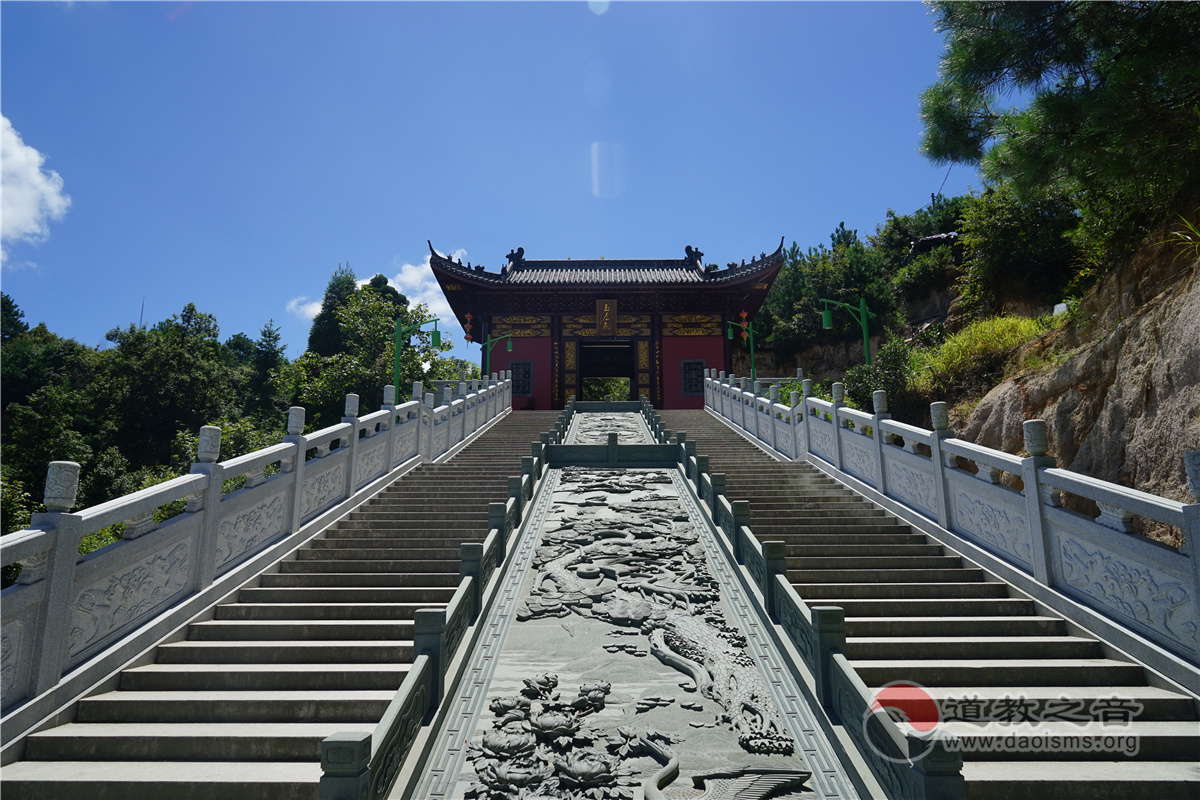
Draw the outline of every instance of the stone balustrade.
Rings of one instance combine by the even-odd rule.
[[[463,384],[460,398],[436,407],[417,382],[412,396],[426,400],[397,404],[395,387],[385,387],[384,408],[359,418],[357,395],[348,395],[342,422],[312,433],[304,433],[304,408],[290,408],[284,443],[219,462],[221,429],[207,426],[200,432],[197,458],[191,473],[97,506],[73,512],[79,478],[79,464],[56,461],[49,466],[44,504],[48,511],[34,515],[29,528],[0,538],[0,562],[23,565],[16,585],[4,590],[0,626],[0,693],[7,723],[17,708],[26,716],[55,707],[55,689],[66,675],[78,673],[169,610],[205,593],[220,579],[401,468],[443,456],[511,407],[511,379],[497,377],[472,391]],[[82,538],[124,522],[121,540],[84,557],[77,552]],[[163,508],[183,501],[184,511],[168,518]],[[240,489],[226,491],[235,478],[245,478]]]
[[[1045,587],[1191,665],[1200,664],[1200,559],[1195,548],[1200,539],[1200,503],[1185,504],[1060,469],[1047,453],[1045,421],[1024,422],[1026,457],[1016,456],[956,439],[948,428],[946,403],[931,404],[932,431],[891,420],[884,391],[874,392],[873,414],[845,407],[842,384],[834,383],[832,402],[811,397],[811,380],[786,403],[745,390],[737,378],[711,372],[705,379],[705,408],[788,460],[806,460],[972,558],[987,554],[984,563],[1038,596],[1037,587]],[[1177,549],[1132,532],[1137,518],[1179,529],[1183,544]],[[1200,451],[1193,451],[1185,458],[1192,497],[1200,501]],[[1095,517],[1063,507],[1063,493],[1093,501],[1101,513]],[[713,490],[700,486],[701,497]]]

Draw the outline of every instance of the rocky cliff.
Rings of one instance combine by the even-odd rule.
[[[1177,245],[1158,236],[1143,247],[1127,265],[1106,275],[1079,304],[1075,322],[1025,347],[1019,359],[1045,359],[1049,364],[1006,381],[989,392],[965,420],[956,420],[953,426],[959,437],[1011,453],[1023,452],[1022,421],[1035,418],[1047,420],[1052,454],[1057,455],[1060,467],[1188,503],[1183,454],[1200,448],[1200,260],[1181,256]]]

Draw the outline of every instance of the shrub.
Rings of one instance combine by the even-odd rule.
[[[847,395],[858,407],[869,410],[874,408],[872,395],[875,390],[885,390],[890,397],[897,397],[906,391],[913,374],[913,349],[902,339],[893,339],[879,349],[871,365],[864,364],[853,367],[846,374],[844,383]]]
[[[1052,326],[1049,318],[1032,318],[1013,316],[1001,316],[980,320],[970,324],[959,332],[948,337],[945,342],[935,348],[915,351],[912,362],[915,387],[926,395],[940,395],[973,383],[986,383],[1003,365],[1004,360],[1014,349],[1039,336]]]

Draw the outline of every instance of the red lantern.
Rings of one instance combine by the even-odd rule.
[[[740,335],[743,340],[747,339],[749,337],[749,333],[747,331],[743,330]]]
[[[469,343],[473,341],[473,337],[468,333],[468,334],[464,336],[465,341]]]

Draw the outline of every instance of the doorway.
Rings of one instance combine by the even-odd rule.
[[[592,393],[598,392],[601,400],[607,393],[615,400],[632,400],[636,384],[634,346],[630,341],[609,343],[581,343],[579,375],[583,399],[589,399]]]

